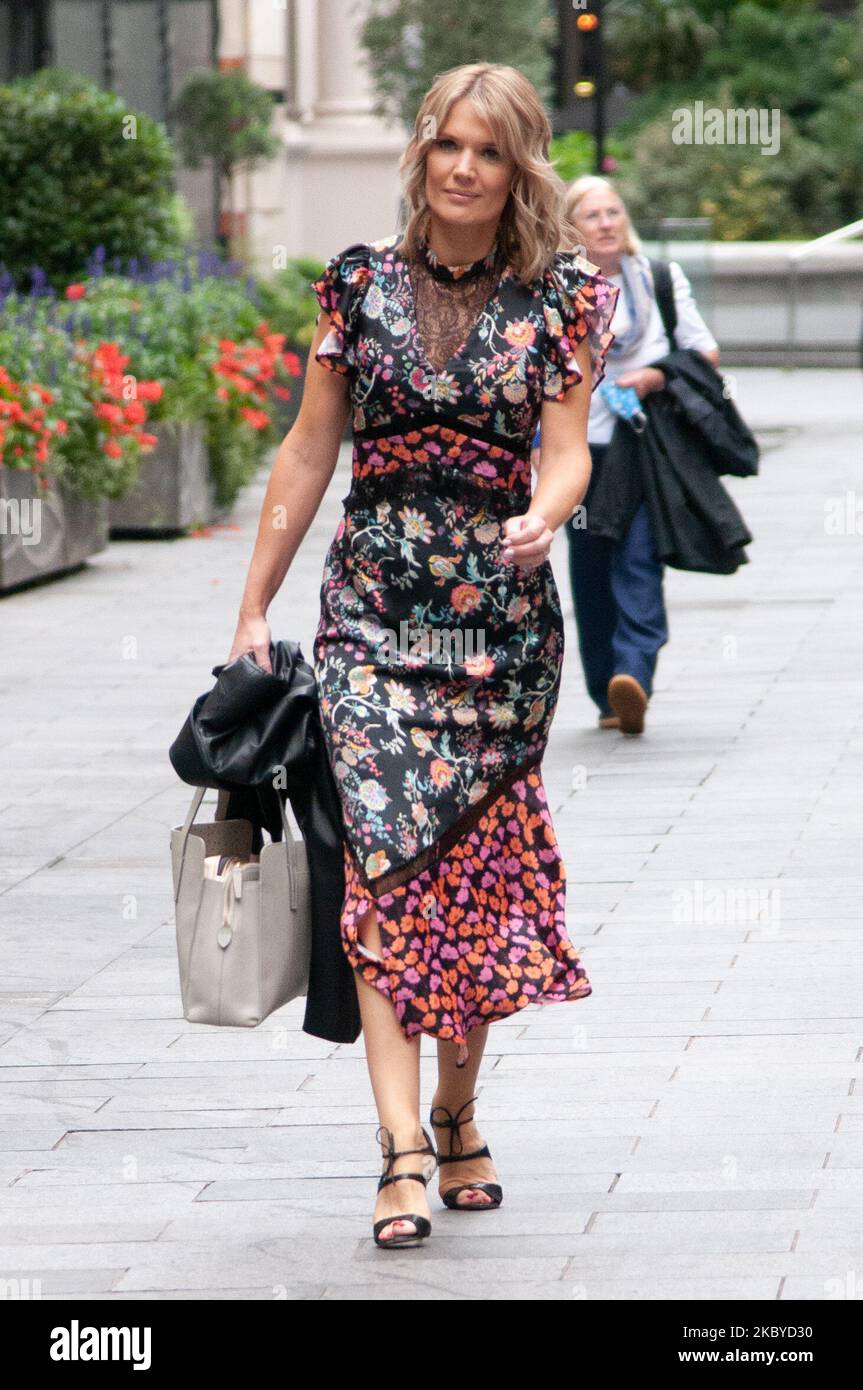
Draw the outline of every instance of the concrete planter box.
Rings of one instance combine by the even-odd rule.
[[[800,242],[704,242],[670,239],[658,246],[651,241],[648,253],[666,255],[679,262],[689,278],[700,310],[720,345],[723,366],[863,366],[863,240],[821,245],[801,260],[795,276],[792,254],[805,244]]]
[[[281,437],[287,434],[297,418],[301,404],[304,385],[308,368],[309,354],[310,350],[308,346],[298,346],[294,344],[287,344],[287,349],[296,354],[301,364],[302,374],[290,382],[293,396],[290,402],[279,402],[276,422]],[[351,413],[349,411],[343,434],[343,439],[351,439],[353,433]]]
[[[105,549],[108,542],[108,505],[105,500],[91,501],[83,499],[62,484],[53,483],[50,492],[39,498],[32,473],[0,467],[0,594],[64,573],[81,565],[91,556]]]
[[[163,421],[147,427],[160,441],[152,452],[141,456],[139,475],[135,486],[125,497],[112,500],[108,506],[111,536],[126,535],[180,533],[193,526],[210,524],[218,517],[211,479],[203,426],[197,422]]]
[[[277,421],[279,430],[284,434],[291,428],[299,412],[307,368],[309,347],[286,343],[286,350],[295,354],[300,361],[301,369],[301,375],[290,380],[290,388],[292,392],[292,398],[289,402],[279,401],[277,407]]]

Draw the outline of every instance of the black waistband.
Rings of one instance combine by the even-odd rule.
[[[483,508],[497,515],[518,515],[527,510],[531,499],[530,487],[515,487],[476,479],[455,465],[432,460],[421,465],[401,466],[389,471],[377,470],[353,478],[350,492],[343,500],[345,506],[374,502],[387,497],[406,498],[421,496],[433,497],[437,500]]]

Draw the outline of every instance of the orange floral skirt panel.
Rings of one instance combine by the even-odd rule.
[[[409,881],[375,898],[363,885],[349,844],[345,844],[345,892],[341,925],[343,947],[354,970],[392,1002],[405,1036],[424,1033],[459,1044],[458,1064],[463,1066],[468,1056],[468,1034],[473,1028],[511,1015],[527,1005],[576,1000],[588,996],[592,989],[579,954],[567,935],[565,916],[565,869],[552,823],[539,766],[534,766],[509,786],[445,853]],[[383,958],[361,943],[358,928],[370,908],[376,906]]]

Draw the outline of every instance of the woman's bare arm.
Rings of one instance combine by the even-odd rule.
[[[529,508],[522,517],[510,518],[504,523],[504,534],[511,544],[502,553],[526,569],[534,568],[546,559],[556,530],[570,517],[586,493],[592,470],[591,458],[587,442],[587,427],[591,396],[591,368],[588,342],[585,338],[576,349],[575,355],[583,380],[567,391],[562,402],[544,401],[541,408],[541,449],[531,451],[538,475]]]
[[[585,494],[591,476],[591,461],[587,440],[587,426],[591,400],[591,368],[588,342],[585,338],[577,347],[575,355],[583,377],[582,382],[568,390],[562,402],[544,401],[540,413],[541,439],[537,472],[538,478],[531,506],[545,517],[551,530],[555,530],[570,516]]]
[[[253,651],[258,664],[269,670],[270,631],[266,618],[267,609],[284,580],[295,555],[316,514],[334,472],[350,406],[347,376],[327,369],[315,360],[314,355],[330,328],[329,316],[322,311],[310,350],[299,415],[277,451],[263,501],[256,539],[250,562],[229,662],[247,651]]]

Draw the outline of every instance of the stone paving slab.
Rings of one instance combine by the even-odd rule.
[[[661,654],[646,733],[640,740],[597,729],[578,661],[563,535],[552,556],[567,623],[564,680],[543,773],[568,874],[567,920],[595,990],[572,1006],[535,1006],[493,1027],[480,1080],[480,1113],[506,1192],[496,1215],[448,1213],[431,1194],[435,1233],[423,1252],[376,1252],[369,1233],[378,1165],[375,1112],[361,1043],[340,1047],[302,1033],[302,1000],[254,1030],[205,1028],[183,1021],[178,992],[168,840],[192,796],[171,770],[166,751],[229,646],[267,474],[244,492],[230,526],[179,541],[115,543],[73,576],[0,601],[4,659],[0,702],[0,1274],[41,1279],[43,1298],[260,1300],[437,1299],[635,1300],[836,1298],[863,1257],[863,875],[858,848],[863,822],[863,536],[827,534],[824,506],[857,488],[863,417],[859,372],[737,371],[738,404],[765,442],[761,477],[726,481],[755,535],[748,565],[729,577],[666,572],[672,640]],[[348,450],[270,615],[275,635],[295,638],[311,658],[323,559],[347,486]],[[434,1043],[424,1038],[421,1067],[424,1112],[435,1083]]]

